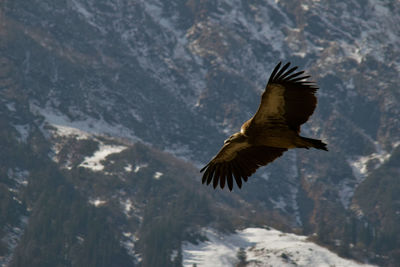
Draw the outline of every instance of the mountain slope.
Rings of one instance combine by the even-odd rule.
[[[105,264],[117,256],[125,263],[145,265],[165,263],[173,264],[169,256],[188,236],[180,231],[186,228],[194,236],[201,227],[221,225],[230,230],[267,224],[282,230],[316,235],[313,239],[347,257],[394,267],[399,261],[398,241],[400,236],[396,185],[400,127],[400,92],[397,87],[399,72],[400,4],[392,1],[338,1],[330,3],[318,1],[184,1],[72,0],[67,2],[2,0],[0,10],[0,140],[1,240],[0,244],[1,262],[19,265],[37,255],[37,263],[58,262],[64,252],[68,263],[79,262],[95,265],[98,255],[94,251],[109,251]],[[319,85],[318,106],[312,118],[302,129],[305,135],[321,139],[328,144],[329,153],[312,150],[293,150],[253,175],[242,190],[228,194],[200,186],[197,169],[216,153],[224,140],[255,112],[268,76],[279,60],[292,62],[308,72]],[[144,243],[152,228],[166,233],[166,221],[173,225],[175,237],[159,235],[171,244],[164,247],[158,259]],[[64,235],[34,236],[37,226],[46,225],[53,230],[61,227],[65,214],[72,214]],[[196,207],[205,202],[212,216],[208,217],[185,204],[190,194],[196,195]],[[106,237],[113,249],[96,247],[103,228],[113,233]],[[82,224],[95,225],[100,221],[99,229],[92,229],[90,242],[86,239],[90,229]],[[191,215],[188,224],[182,224],[174,218],[187,218],[188,214],[180,213],[181,209]],[[54,248],[47,253],[35,251],[36,247]],[[80,242],[87,249],[78,254]],[[175,201],[165,201],[178,192]],[[49,201],[57,204],[44,208]],[[52,226],[52,217],[58,218]]]

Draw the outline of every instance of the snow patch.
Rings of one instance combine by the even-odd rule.
[[[144,218],[140,215],[141,209],[134,204],[131,199],[127,198],[129,199],[120,199],[120,205],[122,206],[124,214],[128,217],[126,218],[130,218],[133,216],[139,219],[140,223],[143,219]]]
[[[137,110],[131,109],[130,111],[132,116],[139,122],[142,122],[143,120],[143,119],[139,114]]]
[[[269,198],[269,201],[273,204],[274,208],[275,209],[279,209],[285,212],[287,211],[285,209],[287,205],[285,201],[281,195],[278,199],[278,201],[276,201],[271,198]]]
[[[19,140],[21,142],[26,143],[29,136],[30,130],[30,126],[27,124],[23,125],[14,125],[14,127],[17,131],[18,132],[20,137]]]
[[[175,261],[175,260],[178,256],[178,250],[174,250],[171,252],[170,259],[172,262]]]
[[[131,172],[132,170],[132,164],[128,164],[128,165],[124,167],[124,170],[127,172]]]
[[[65,115],[56,110],[48,107],[46,108],[42,108],[33,103],[30,103],[30,108],[33,113],[38,114],[44,117],[46,122],[57,129],[57,133],[67,135],[68,133],[82,135],[82,139],[86,135],[108,135],[122,138],[126,138],[134,142],[141,141],[139,142],[145,143],[139,138],[134,135],[132,130],[118,124],[118,125],[111,124],[107,122],[103,119],[96,119],[88,117],[82,120],[72,120]],[[81,114],[84,118],[86,115]]]
[[[371,161],[375,161],[373,164],[372,168],[375,169],[381,166],[385,161],[389,159],[390,155],[391,154],[385,151],[381,151],[379,152],[373,153],[367,156],[361,156],[352,160],[348,160],[348,162],[352,169],[353,173],[356,178],[358,183],[362,182],[364,180],[368,173],[370,166]]]
[[[10,102],[5,104],[8,110],[12,112],[15,112],[16,110],[15,104],[14,102]]]
[[[164,174],[160,172],[155,172],[155,175],[154,173],[153,178],[157,180],[161,178],[160,177]]]
[[[53,137],[60,138],[72,138],[76,140],[84,140],[91,139],[96,140],[99,144],[99,149],[91,156],[85,157],[84,161],[78,166],[91,169],[94,171],[101,171],[105,168],[101,163],[101,161],[105,160],[108,155],[121,152],[127,148],[127,146],[115,145],[105,145],[98,137],[101,132],[93,129],[102,128],[101,124],[95,126],[90,119],[87,119],[88,125],[83,125],[83,121],[77,121],[69,122],[65,117],[48,113],[50,114],[46,114],[47,122],[52,127],[48,130],[52,135]],[[56,140],[53,144],[53,152],[52,157],[55,162],[58,162],[57,156],[65,145],[62,141]],[[126,172],[132,171],[132,165],[129,164],[124,168]],[[68,169],[73,168],[68,159],[64,167]],[[107,128],[105,128],[103,132],[107,132]]]
[[[79,13],[85,17],[85,18],[90,20],[91,18],[92,20],[93,16],[82,4],[75,0],[73,0],[71,1],[78,12]]]
[[[355,177],[355,181],[346,179],[340,185],[339,195],[341,202],[345,208],[348,208],[351,200],[354,194],[354,191],[358,184],[360,184],[367,176],[369,172],[378,168],[388,160],[393,152],[400,144],[400,142],[396,142],[392,144],[392,151],[390,152],[383,150],[377,142],[374,142],[375,146],[377,152],[371,154],[366,156],[361,156],[351,159],[347,160],[352,170],[353,176]]]
[[[135,253],[135,242],[139,241],[138,240],[137,236],[134,234],[130,232],[123,232],[123,238],[121,242],[122,245],[126,250],[129,256],[130,256],[134,259],[135,263],[137,263],[141,261],[141,258],[139,254]]]
[[[69,138],[73,138],[77,140],[84,140],[89,139],[90,135],[89,133],[82,131],[79,129],[67,126],[59,125],[52,125],[52,129],[49,130],[51,133],[53,137]],[[53,161],[58,163],[59,161],[58,157],[57,157],[64,146],[63,142],[58,142],[58,140],[54,142],[52,142],[52,152],[49,156]],[[66,163],[65,163],[63,167],[67,169],[72,169],[72,165],[70,159],[68,159]]]
[[[88,9],[84,7],[85,6],[78,1],[80,0],[72,0],[71,3],[73,4],[72,6],[78,13],[82,15],[85,20],[92,26],[101,31],[99,32],[105,33],[106,31],[95,22],[95,17],[92,13],[88,11]]]
[[[359,64],[361,63],[367,54],[367,51],[363,50],[358,44],[350,44],[344,41],[343,40],[340,44],[344,52],[346,57],[354,60]]]
[[[304,57],[308,54],[305,52],[294,52],[293,55],[303,58],[306,58]]]
[[[105,160],[106,157],[111,154],[119,153],[127,148],[126,146],[122,146],[108,145],[101,144],[98,151],[97,151],[90,157],[85,157],[84,161],[78,166],[91,169],[94,171],[101,171],[104,169],[104,165],[101,164],[101,161]]]
[[[104,205],[108,202],[104,200],[99,199],[101,198],[96,198],[94,199],[89,199],[89,202],[90,204],[96,206],[94,207],[99,207]]]
[[[130,199],[128,199],[124,202],[121,202],[121,204],[122,204],[124,208],[124,212],[127,217],[131,217],[130,216],[129,214],[132,209],[132,203]]]
[[[274,229],[252,228],[248,228],[229,235],[224,235],[212,229],[205,229],[203,234],[209,239],[196,245],[185,241],[182,246],[183,258],[183,266],[191,267],[194,263],[198,266],[211,266],[216,267],[235,266],[238,262],[236,254],[240,248],[244,248],[246,253],[248,266],[346,266],[350,267],[361,266],[372,266],[374,265],[363,264],[342,258],[327,249],[308,241],[306,236],[302,236],[284,233]]]
[[[17,187],[20,186],[27,186],[28,184],[28,176],[30,175],[29,171],[25,170],[22,170],[18,168],[10,169],[12,168],[8,169],[7,174],[8,178],[11,179],[17,183]]]
[[[52,125],[55,129],[56,130],[52,133],[55,135],[61,137],[72,137],[78,140],[85,140],[89,138],[90,134],[77,128],[69,127],[70,126],[58,125],[54,124]]]
[[[310,10],[309,9],[309,6],[305,4],[301,4],[302,9],[306,11]]]
[[[140,169],[147,167],[148,167],[148,164],[139,164],[135,166],[134,172],[136,173],[140,171]]]

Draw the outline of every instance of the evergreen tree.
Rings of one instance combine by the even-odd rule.
[[[247,257],[245,249],[241,247],[238,251],[236,255],[239,261],[237,265],[235,266],[238,267],[243,267],[247,265]]]

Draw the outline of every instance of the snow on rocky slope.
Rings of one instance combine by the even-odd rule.
[[[376,265],[362,264],[347,259],[343,259],[329,250],[307,240],[306,236],[285,233],[271,228],[248,228],[238,231],[233,234],[222,234],[212,229],[208,228],[203,233],[208,240],[197,244],[187,243],[183,244],[183,265],[189,267],[196,263],[198,267],[222,267],[235,266],[239,261],[236,255],[241,247],[245,250],[247,257],[247,266],[279,266],[328,267],[334,266],[339,267],[371,267]]]

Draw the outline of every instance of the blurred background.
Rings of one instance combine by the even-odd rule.
[[[400,90],[398,86],[400,69],[400,1],[373,0],[320,1],[270,0],[180,0],[172,1],[150,0],[0,0],[0,266],[295,266],[357,266],[368,263],[383,266],[400,266]],[[201,184],[200,168],[219,150],[224,140],[254,114],[271,71],[279,61],[289,61],[307,71],[319,85],[317,110],[302,130],[305,136],[321,139],[328,144],[329,152],[294,149],[253,175],[241,190],[216,190]]]

